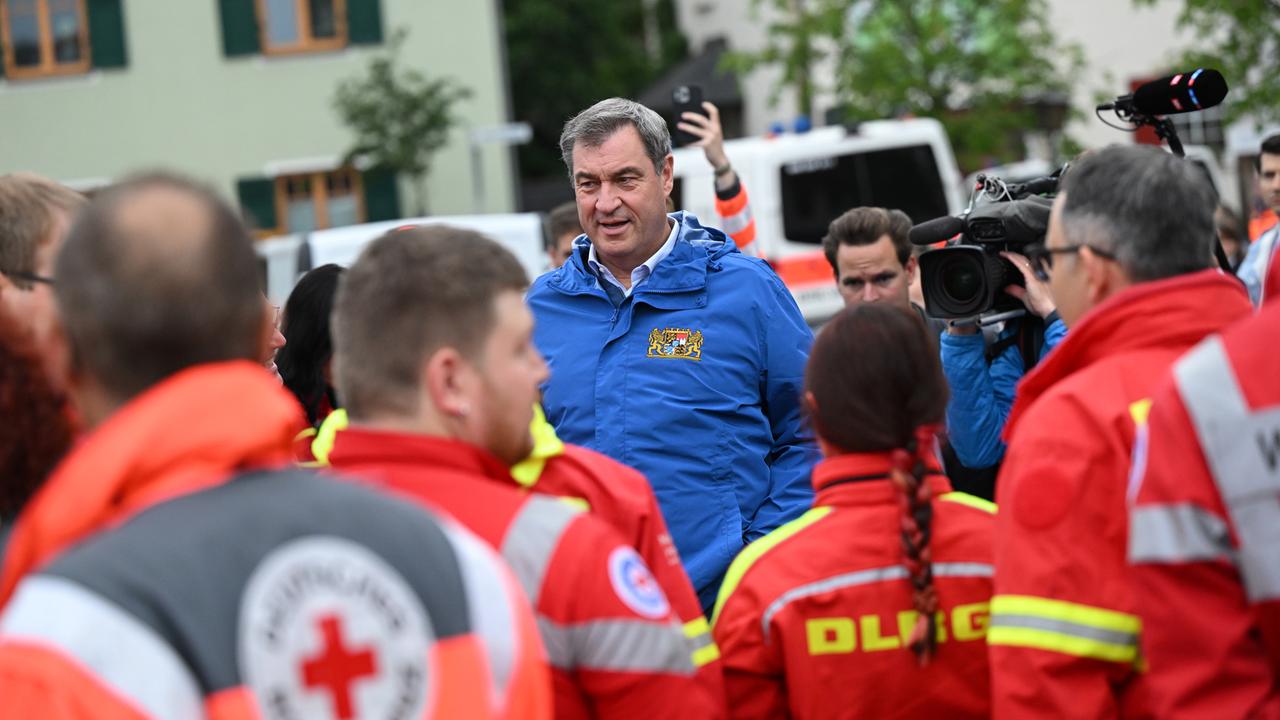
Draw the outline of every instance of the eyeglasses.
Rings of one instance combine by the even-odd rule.
[[[5,276],[30,283],[46,284],[52,287],[55,284],[53,278],[37,274],[20,271],[1,271]]]
[[[1112,261],[1117,259],[1116,255],[1112,253],[1087,244],[1078,244],[1055,248],[1050,248],[1040,245],[1034,246],[1027,249],[1026,255],[1032,266],[1033,271],[1041,281],[1049,281],[1049,272],[1053,267],[1053,257],[1058,254],[1078,254],[1083,248],[1087,248],[1094,254],[1102,258]]]

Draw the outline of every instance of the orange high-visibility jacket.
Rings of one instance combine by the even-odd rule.
[[[5,556],[3,578],[5,609],[0,621],[0,718],[117,719],[196,717],[229,720],[275,717],[349,718],[398,712],[405,717],[550,718],[550,684],[532,617],[511,574],[491,550],[465,530],[375,492],[297,471],[266,471],[287,464],[298,405],[256,363],[237,362],[199,366],[169,378],[123,407],[73,451],[19,518]]]
[[[808,513],[748,546],[731,565],[716,606],[712,633],[722,653],[732,718],[987,718],[990,708],[985,637],[991,588],[992,503],[952,491],[935,462],[927,479],[933,492],[930,555],[939,600],[937,656],[923,668],[907,644],[918,614],[912,609],[912,586],[902,559],[901,514],[897,489],[889,479],[890,454],[841,455],[821,462],[814,468],[815,505]]]
[[[1136,606],[1143,623],[1142,646],[1153,709],[1159,718],[1280,718],[1280,357],[1276,344],[1280,334],[1280,303],[1271,303],[1256,317],[1208,339],[1174,365],[1171,381],[1155,395],[1147,425],[1141,430],[1134,455],[1135,500],[1130,517],[1129,557],[1136,590]]]
[[[1252,313],[1241,283],[1215,269],[1126,288],[1080,318],[1063,341],[1021,382],[1005,431],[1010,446],[997,482],[996,573],[989,636],[995,718],[1095,718],[1144,717],[1147,712],[1139,669],[1137,607],[1126,562],[1127,523],[1126,490],[1136,423],[1144,418],[1156,385],[1175,359],[1206,336]]]

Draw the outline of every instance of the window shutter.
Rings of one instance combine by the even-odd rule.
[[[352,45],[367,44],[380,44],[383,40],[382,20],[380,6],[380,0],[348,0],[347,7],[348,42]]]
[[[366,222],[401,219],[401,214],[396,173],[383,169],[371,168],[362,174]]]
[[[87,0],[87,10],[88,26],[92,65],[95,68],[114,68],[125,67],[127,63],[127,52],[122,4],[122,0]]]
[[[219,0],[219,11],[222,28],[224,55],[229,57],[258,54],[261,50],[258,20],[256,13],[255,0]]]
[[[237,194],[240,206],[247,223],[254,229],[270,230],[279,227],[276,213],[275,196],[275,181],[270,178],[246,178],[237,181]]]

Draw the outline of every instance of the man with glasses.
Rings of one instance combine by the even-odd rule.
[[[37,350],[48,364],[51,356],[52,331],[56,318],[51,278],[55,259],[72,220],[86,200],[81,194],[44,178],[26,173],[0,175],[0,310],[17,320],[30,333]]]
[[[1126,564],[1127,519],[1126,492],[1131,453],[1150,406],[1149,397],[1176,358],[1206,336],[1250,315],[1252,306],[1238,280],[1210,268],[1216,198],[1192,164],[1148,146],[1113,146],[1085,157],[1070,171],[1054,204],[1045,248],[1027,263],[1046,276],[1059,313],[1071,332],[1021,383],[1004,433],[1009,445],[997,486],[995,585],[988,636],[995,718],[1136,717],[1144,714],[1144,678],[1139,669],[1139,618]]]

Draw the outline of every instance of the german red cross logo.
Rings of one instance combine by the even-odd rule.
[[[361,679],[378,673],[375,653],[370,649],[354,650],[344,645],[341,620],[337,615],[329,614],[318,619],[317,625],[323,640],[321,654],[306,660],[301,667],[304,688],[318,689],[328,693],[333,703],[335,716],[343,720],[349,720],[356,716],[352,700],[352,685]]]

